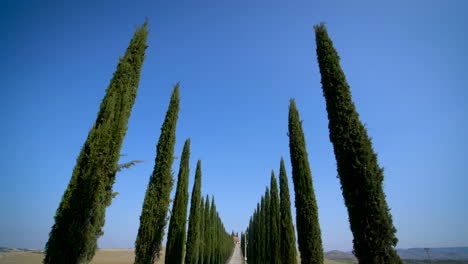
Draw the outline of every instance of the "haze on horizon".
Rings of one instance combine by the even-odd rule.
[[[21,1],[5,0],[0,5],[0,32],[3,37],[0,68],[1,106],[4,123],[0,136],[1,184],[0,246],[24,248],[44,248],[55,212],[68,183],[80,149],[94,120],[107,85],[136,27],[148,17],[150,34],[138,94],[124,142],[122,161],[141,160],[146,161],[118,174],[114,190],[120,193],[107,210],[105,232],[99,243],[100,248],[133,248],[144,194],[154,164],[155,148],[173,84],[181,80],[181,107],[177,130],[176,156],[180,156],[184,139],[191,137],[190,191],[198,158],[203,162],[203,194],[215,195],[218,210],[228,231],[243,232],[257,203],[269,182],[271,168],[278,172],[280,157],[284,157],[291,177],[287,131],[288,99],[295,98],[302,118],[319,210],[324,250],[352,250],[352,237],[336,171],[336,164],[328,134],[328,123],[315,51],[313,25],[324,21],[339,53],[361,119],[366,125],[385,172],[384,186],[399,240],[397,248],[468,246],[468,197],[465,192],[468,182],[464,168],[468,129],[466,120],[468,91],[466,38],[468,2],[460,0],[446,1],[396,1],[381,3],[368,0],[352,1],[246,1],[140,1],[136,3],[124,1]],[[172,168],[177,173],[177,160]]]

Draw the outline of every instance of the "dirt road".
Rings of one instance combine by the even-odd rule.
[[[235,247],[234,251],[231,257],[227,263],[230,264],[244,264],[243,255],[242,257],[241,249],[239,244],[236,244]]]

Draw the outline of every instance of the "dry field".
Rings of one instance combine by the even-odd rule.
[[[98,250],[91,264],[132,264],[134,259],[134,254],[133,249],[102,249]],[[41,252],[9,252],[7,253],[0,253],[0,264],[41,264],[44,256]],[[155,263],[159,264],[165,263],[164,261],[159,261]],[[164,249],[161,256],[164,260]]]
[[[133,249],[102,249],[98,250],[91,264],[132,264],[134,259]],[[41,264],[44,256],[41,252],[25,252],[19,251],[17,252],[0,253],[0,264]],[[342,264],[345,262],[340,262],[329,260],[325,260],[325,264]],[[163,264],[164,254],[164,249],[161,258],[156,264]]]

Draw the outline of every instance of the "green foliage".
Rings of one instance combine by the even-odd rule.
[[[271,231],[271,226],[270,201],[271,203],[270,195],[270,191],[268,187],[267,186],[265,193],[264,206],[263,204],[262,210],[263,230],[265,241],[263,245],[263,253],[262,253],[265,263],[270,263],[271,257],[270,246],[271,242],[271,238],[270,238],[272,230]]]
[[[265,193],[250,219],[248,228],[242,238],[241,243],[242,250],[247,252],[248,262],[252,264],[274,263],[278,264],[283,263],[296,263],[295,239],[289,199],[289,191],[287,185],[287,178],[283,160],[282,159],[280,172],[281,202],[278,192],[278,184],[273,171],[271,175],[270,190],[267,186]],[[290,251],[285,251],[286,256],[283,256],[283,246]],[[285,211],[283,220],[282,211]]]
[[[240,236],[241,242],[241,248],[242,254],[245,258],[246,242],[246,236],[244,232],[241,232],[241,238]]]
[[[234,248],[233,237],[227,233],[216,209],[214,198],[212,198],[210,206],[209,196],[206,196],[205,205],[203,211],[203,216],[204,222],[202,230],[203,238],[200,242],[200,254],[198,260],[198,264],[222,264],[226,262],[230,256],[233,249]]]
[[[210,260],[209,263],[216,263],[216,258],[217,248],[216,237],[217,233],[216,226],[217,225],[216,220],[216,216],[217,212],[215,204],[214,197],[212,196],[210,211],[210,216],[209,214],[210,220],[210,244],[211,248],[209,260]]]
[[[296,251],[296,243],[294,229],[291,212],[290,196],[286,171],[283,158],[281,158],[280,167],[280,207],[281,223],[280,227],[281,255],[281,262],[284,264],[297,262]]]
[[[201,225],[202,212],[203,200],[201,196],[201,179],[202,175],[201,170],[201,161],[198,159],[195,176],[195,181],[192,192],[191,204],[189,220],[188,235],[186,249],[185,264],[197,264],[199,257],[200,246],[201,234],[200,236],[202,226]],[[166,262],[169,263],[181,263],[179,262]]]
[[[378,264],[402,263],[394,249],[397,242],[396,232],[382,186],[383,180],[383,169],[378,165],[377,156],[373,149],[371,140],[367,134],[367,130],[361,122],[352,99],[351,92],[344,73],[340,65],[340,59],[323,23],[314,27],[316,35],[317,53],[321,76],[321,81],[327,109],[329,122],[330,139],[333,145],[344,199],[348,210],[350,224],[354,239],[354,252],[360,263],[373,264]]]
[[[204,197],[201,197],[200,207],[199,211],[200,217],[200,224],[199,229],[200,233],[199,234],[199,242],[198,249],[199,247],[198,258],[198,264],[203,264],[204,258],[204,252],[205,244],[204,240],[205,220],[204,214],[205,210],[205,206]]]
[[[234,243],[233,238],[226,230],[217,211],[213,196],[210,210],[212,234],[211,232],[211,243],[210,241],[211,249],[211,255],[210,262],[206,263],[221,264],[226,263],[230,256],[234,247]]]
[[[209,196],[207,195],[205,200],[204,213],[204,232],[203,230],[204,236],[204,251],[203,249],[204,254],[204,258],[203,263],[208,264],[210,264],[212,247],[211,240],[211,226],[210,207],[210,203]]]
[[[121,58],[101,104],[97,118],[81,150],[70,181],[57,210],[54,224],[50,233],[48,242],[45,247],[45,264],[58,263],[88,263],[94,256],[97,246],[97,240],[103,233],[102,228],[105,222],[105,210],[111,203],[113,196],[112,187],[115,181],[116,172],[120,169],[118,165],[122,143],[127,129],[127,125],[135,99],[140,78],[141,69],[145,56],[147,34],[147,23],[137,29],[126,51],[125,55]]]
[[[189,165],[190,153],[190,139],[187,139],[184,145],[179,170],[177,187],[173,207],[172,213],[169,225],[168,233],[165,256],[165,264],[182,264],[184,254],[186,222],[187,213],[188,197]]]
[[[301,256],[301,263],[306,264],[323,264],[323,252],[320,228],[318,218],[318,209],[312,183],[312,176],[308,159],[308,154],[306,150],[306,145],[301,122],[299,116],[294,100],[291,98],[289,110],[289,142],[292,170],[292,176],[294,185],[296,213],[296,219],[299,249]]]
[[[280,235],[280,223],[281,219],[280,212],[280,206],[277,181],[273,171],[271,175],[270,194],[270,200],[269,213],[270,217],[269,234],[270,234],[269,239],[269,251],[270,259],[269,263],[274,264],[281,264]]]
[[[140,225],[135,245],[135,264],[152,264],[159,255],[162,241],[167,220],[166,216],[169,208],[170,194],[173,184],[173,177],[171,170],[174,158],[174,147],[176,138],[175,134],[179,108],[179,84],[176,84],[174,88],[164,122],[161,128],[161,134],[157,146],[157,151],[154,169],[149,181],[144,200],[140,220]]]

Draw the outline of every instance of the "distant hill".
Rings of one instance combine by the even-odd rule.
[[[357,262],[357,260],[353,254],[349,252],[345,252],[337,250],[333,250],[331,251],[325,252],[324,256],[326,259],[338,261],[347,262]]]
[[[19,248],[12,248],[4,247],[0,247],[0,253],[18,252],[42,252],[42,250],[33,249]]]
[[[468,247],[454,247],[450,248],[430,248],[429,253],[434,264],[443,262],[450,263],[468,263]],[[399,256],[408,263],[429,263],[427,255],[424,248],[411,248],[409,249],[396,249]],[[325,252],[325,258],[331,260],[347,262],[358,262],[354,255],[350,252],[345,252],[337,250]]]
[[[430,248],[429,251],[432,260],[459,260],[468,261],[468,247],[452,247],[450,248]],[[424,260],[428,258],[424,248],[412,248],[408,249],[396,249],[401,258],[403,259]]]

